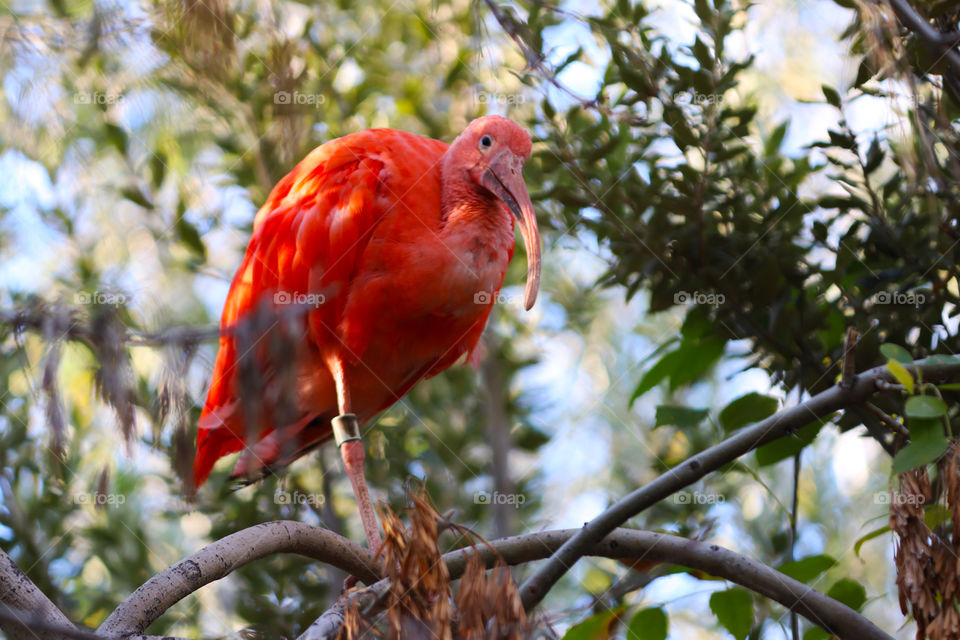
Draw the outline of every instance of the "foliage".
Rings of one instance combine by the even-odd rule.
[[[206,334],[170,343],[137,339],[157,329],[215,325],[226,278],[239,262],[255,209],[292,165],[321,142],[366,127],[390,126],[448,140],[489,106],[486,95],[507,96],[513,84],[492,82],[496,76],[477,52],[498,43],[481,39],[470,2],[457,2],[438,12],[431,2],[397,4],[375,1],[310,7],[295,2],[261,5],[165,2],[150,6],[63,2],[16,5],[3,19],[6,99],[0,107],[0,130],[7,159],[14,150],[49,175],[55,197],[29,209],[3,209],[7,220],[27,220],[64,257],[31,264],[28,276],[4,280],[3,306],[31,309],[41,316],[77,309],[85,339],[64,341],[56,325],[37,332],[2,323],[3,396],[0,531],[5,549],[58,605],[93,627],[144,580],[209,540],[269,519],[301,519],[342,531],[355,529],[349,486],[341,482],[335,451],[328,451],[256,486],[233,492],[222,468],[192,503],[175,471],[185,475],[215,347]],[[537,508],[528,477],[515,477],[513,490],[531,496],[522,504],[491,507],[474,496],[494,489],[483,382],[470,370],[457,370],[418,387],[401,405],[381,416],[370,440],[370,483],[394,505],[404,504],[407,477],[421,478],[439,509],[456,509],[460,521],[490,533],[494,510],[506,508],[523,518]],[[322,612],[340,590],[344,575],[280,557],[239,569],[217,598],[193,596],[149,629],[152,633],[190,635],[245,625],[273,636],[293,637]],[[515,431],[517,451],[535,451],[545,439],[528,420],[526,399],[514,393],[511,381],[529,358],[502,340],[491,353],[500,371],[500,387],[488,392],[503,403],[504,429]],[[521,335],[524,326],[505,316],[499,330]],[[113,426],[117,421],[124,425],[126,457]],[[60,414],[61,428],[48,431],[46,416]],[[106,326],[117,329],[109,341],[96,342]],[[3,202],[18,202],[15,184]]]
[[[887,451],[896,452],[894,474],[938,459],[956,433],[953,388],[916,392],[899,362],[957,352],[957,163],[956,106],[933,78],[947,69],[920,38],[902,30],[888,6],[857,2],[844,36],[860,68],[851,86],[821,86],[822,103],[833,111],[835,122],[821,139],[800,150],[787,150],[790,121],[771,122],[759,115],[764,97],[743,88],[753,72],[754,57],[730,54],[750,19],[746,6],[724,0],[696,0],[689,5],[693,33],[679,42],[662,31],[647,3],[620,1],[585,21],[593,36],[606,47],[611,60],[595,92],[558,108],[556,99],[544,99],[533,122],[543,139],[534,167],[542,199],[557,230],[589,230],[606,253],[608,268],[597,283],[623,289],[627,298],[648,291],[650,312],[669,312],[679,306],[684,319],[678,336],[661,342],[636,382],[630,403],[641,401],[657,389],[666,401],[656,409],[656,426],[668,425],[692,444],[675,452],[663,446],[648,456],[668,467],[681,461],[712,433],[733,431],[772,414],[783,400],[751,393],[720,408],[714,423],[676,397],[711,379],[716,366],[738,357],[770,374],[779,398],[816,394],[839,380],[846,328],[856,328],[860,337],[852,357],[858,370],[886,363],[897,348],[891,369],[908,386],[908,397],[880,404],[879,411],[906,418],[911,442],[904,441],[905,431],[862,411],[847,411],[835,421],[842,430],[865,424]],[[758,468],[798,457],[824,427],[814,422],[791,439],[766,445],[755,455]],[[848,120],[852,107],[864,104],[891,110],[899,126],[861,130]],[[797,515],[788,513],[774,538],[753,541],[784,560],[793,558]],[[515,31],[532,58],[550,58],[537,36],[549,25],[538,22],[539,8],[530,8],[528,31]],[[644,522],[678,522],[678,512],[661,503]],[[737,638],[749,632],[722,618],[720,622]],[[555,69],[586,59],[580,49]],[[714,490],[723,495],[728,484],[717,479]],[[925,418],[938,428],[923,429]],[[730,469],[755,475],[748,467]]]
[[[790,460],[799,472],[832,424],[845,431],[864,424],[889,452],[895,474],[940,460],[956,433],[956,390],[913,379],[906,365],[916,359],[958,351],[957,108],[934,81],[944,70],[918,39],[902,32],[885,6],[837,0],[850,17],[844,46],[857,58],[858,74],[850,86],[823,85],[819,94],[834,123],[806,148],[791,147],[792,123],[767,116],[755,58],[738,53],[752,9],[728,0],[676,2],[690,23],[691,37],[681,39],[664,27],[648,2],[618,0],[587,16],[537,2],[438,5],[425,1],[258,5],[171,1],[148,7],[57,1],[50,16],[29,2],[3,15],[4,102],[0,103],[1,160],[31,165],[46,186],[32,191],[7,181],[0,205],[5,223],[29,227],[37,239],[6,276],[1,306],[41,310],[55,320],[26,330],[1,322],[0,535],[8,552],[57,604],[92,626],[143,580],[204,542],[266,519],[292,518],[355,530],[348,488],[338,481],[332,450],[254,487],[230,492],[223,467],[194,503],[183,502],[180,483],[214,350],[202,337],[164,342],[154,329],[215,324],[225,277],[237,265],[256,207],[290,166],[320,142],[364,127],[391,126],[449,140],[474,116],[496,108],[528,123],[538,141],[525,173],[557,257],[570,239],[597,250],[605,271],[590,283],[579,282],[560,267],[545,270],[551,310],[536,335],[509,305],[498,310],[489,344],[490,371],[454,370],[417,387],[402,404],[382,415],[370,440],[371,483],[397,507],[409,475],[422,480],[436,507],[482,532],[533,528],[541,514],[539,475],[505,475],[511,490],[529,498],[508,518],[475,499],[507,473],[493,465],[488,429],[509,429],[518,458],[531,459],[555,433],[536,416],[550,408],[518,390],[532,366],[537,335],[577,334],[587,352],[612,354],[611,413],[597,419],[613,433],[603,499],[613,498],[797,399],[824,390],[839,379],[846,328],[857,328],[856,368],[886,365],[904,389],[903,398],[802,428],[793,439],[769,443],[690,495],[718,499],[760,492],[769,508],[751,520],[735,508],[724,517],[754,556],[812,584],[858,610],[878,595],[883,579],[827,550],[797,558],[801,513],[779,497]],[[682,624],[675,607],[654,606],[620,587],[673,574],[702,581],[714,591],[702,608],[715,614],[717,632],[756,639],[778,623],[782,609],[680,567],[628,569],[598,562],[570,580],[557,600],[567,605],[589,592],[595,611],[570,614],[568,637],[662,637]],[[276,557],[238,570],[216,599],[194,595],[149,631],[192,635],[244,625],[274,636],[293,636],[327,607],[344,576]],[[696,500],[664,500],[636,523],[693,537],[714,536],[723,504]],[[646,301],[650,315],[627,329],[649,337],[654,353],[635,370],[613,329],[618,299]],[[719,403],[722,375],[735,369],[763,371],[773,386]],[[584,98],[564,87],[565,71],[587,63],[597,72],[598,89]],[[851,112],[864,103],[892,111],[898,126],[859,129]],[[557,29],[576,27],[587,31],[598,49],[556,53]],[[846,517],[807,513],[815,528],[838,534]],[[62,336],[68,308],[79,308],[85,335]],[[500,403],[507,421],[491,427],[491,403]],[[648,425],[624,434],[640,417],[655,397]],[[5,226],[0,241],[9,250],[16,237]]]

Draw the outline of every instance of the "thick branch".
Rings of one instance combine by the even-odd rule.
[[[935,51],[943,55],[953,68],[960,68],[960,53],[955,49],[960,43],[960,33],[943,33],[937,29],[911,5],[905,0],[889,0],[890,4],[901,23],[909,30],[918,36],[921,40]]]
[[[893,381],[892,375],[882,366],[870,370],[858,376],[847,385],[837,385],[748,428],[742,429],[729,438],[701,452],[618,501],[582,528],[571,538],[537,571],[522,584],[520,591],[524,606],[528,611],[537,605],[562,576],[595,544],[616,528],[649,507],[692,484],[711,472],[764,444],[795,432],[813,420],[828,416],[839,410],[862,405],[877,389],[877,381]],[[921,372],[924,380],[934,380],[960,377],[960,364],[920,365],[908,367]]]
[[[945,92],[955,104],[960,105],[960,83],[955,75],[960,68],[960,52],[956,49],[960,43],[960,32],[954,30],[943,32],[937,29],[906,0],[888,0],[900,23],[910,31],[935,54],[940,56],[929,69],[917,69],[919,75],[923,75],[931,70],[942,58],[947,64],[947,68],[942,72],[943,88]],[[939,185],[944,186],[938,172],[934,174]],[[921,138],[925,138],[924,127],[919,127]],[[911,89],[914,81],[910,76]],[[930,163],[926,157],[925,162]]]
[[[124,601],[99,628],[97,633],[104,637],[120,637],[141,633],[175,603],[213,581],[224,577],[252,561],[277,553],[296,553],[340,568],[368,583],[378,580],[380,576],[369,550],[327,530],[293,521],[274,521],[247,528],[214,542],[148,580]]]
[[[72,629],[76,628],[60,609],[45,595],[15,563],[10,556],[0,549],[0,603],[6,612],[29,612],[31,619],[27,620],[11,615],[0,617],[0,627],[10,640],[55,640],[63,636],[36,629],[31,622],[38,621],[62,629]]]
[[[9,640],[103,640],[94,631],[75,626],[56,605],[45,596],[42,592],[2,549],[0,551],[0,628]],[[153,636],[129,636],[124,640],[160,640]],[[179,640],[172,637],[164,636],[169,640]]]
[[[640,558],[651,561],[681,565],[729,580],[779,603],[840,638],[855,640],[892,640],[889,636],[849,607],[765,565],[717,545],[654,532],[618,528],[600,542],[589,545],[585,555],[613,558]],[[452,579],[457,579],[464,573],[468,556],[478,553],[490,568],[500,554],[510,565],[523,564],[549,557],[578,534],[579,530],[571,529],[533,533],[492,541],[487,545],[458,550],[444,555]],[[348,606],[358,606],[367,616],[377,612],[377,604],[388,586],[385,579],[364,590],[349,593],[315,622],[298,640],[332,640],[338,637],[344,612]]]
[[[68,621],[64,624],[54,623],[34,613],[16,609],[0,603],[0,629],[13,628],[17,629],[26,628],[26,633],[18,636],[8,634],[9,639],[20,637],[30,640],[36,640],[40,638],[53,638],[57,640],[105,640],[93,630],[77,627]],[[159,636],[131,635],[124,637],[124,640],[186,640],[170,636]]]

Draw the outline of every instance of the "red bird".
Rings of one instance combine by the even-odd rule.
[[[532,149],[529,135],[513,121],[496,115],[475,119],[452,144],[396,130],[374,128],[331,141],[315,149],[278,183],[257,215],[245,257],[232,283],[222,316],[220,347],[198,430],[194,480],[199,488],[219,458],[244,449],[232,475],[252,479],[289,463],[335,435],[357,499],[369,547],[375,552],[381,543],[363,472],[364,447],[359,439],[359,426],[403,397],[419,381],[440,372],[476,349],[514,250],[514,217],[518,221],[528,260],[524,307],[531,308],[537,296],[540,276],[540,241],[535,212],[520,172]],[[265,304],[279,314],[284,302],[305,302],[305,311],[296,317],[303,344],[286,365],[295,367],[294,412],[287,411],[288,423],[252,428],[244,419],[239,377],[242,368],[235,326]],[[261,363],[263,391],[258,402],[269,405],[280,382],[275,366]],[[254,358],[263,358],[263,345],[250,351]],[[267,405],[264,415],[279,413]]]

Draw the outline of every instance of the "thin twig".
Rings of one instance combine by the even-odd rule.
[[[893,432],[905,437],[909,437],[909,432],[905,426],[871,402],[866,402],[862,405],[864,409],[878,418],[881,422],[889,427]],[[887,384],[882,384],[877,387],[882,390],[887,390]],[[901,390],[899,387],[893,390]]]
[[[852,388],[856,380],[856,362],[855,357],[856,347],[859,337],[859,332],[852,326],[848,326],[844,340],[841,370],[841,386],[847,389]]]
[[[134,345],[151,346],[174,345],[189,345],[212,341],[220,338],[221,330],[215,327],[174,327],[157,331],[143,331],[127,328],[124,337],[125,341]],[[8,325],[15,331],[29,330],[43,333],[51,311],[41,303],[30,308],[0,310],[0,324]],[[59,336],[63,339],[92,343],[96,337],[94,330],[76,310],[66,311],[66,321]]]

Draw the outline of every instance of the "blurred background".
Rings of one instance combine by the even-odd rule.
[[[333,138],[370,127],[398,128],[450,141],[476,116],[499,112],[524,124],[536,140],[525,174],[545,238],[543,295],[530,313],[522,311],[522,244],[484,338],[481,367],[458,367],[425,382],[379,418],[366,438],[374,496],[402,509],[410,480],[423,483],[437,508],[487,538],[580,525],[615,500],[732,431],[834,384],[845,327],[859,328],[858,368],[883,364],[880,343],[900,344],[916,357],[956,350],[955,108],[940,90],[935,62],[923,61],[882,5],[823,0],[772,0],[754,5],[718,0],[620,0],[614,3],[361,0],[314,4],[298,2],[13,0],[0,6],[0,545],[72,619],[94,627],[144,580],[210,541],[261,521],[285,518],[320,524],[358,540],[363,536],[335,448],[330,445],[257,485],[231,492],[225,462],[194,498],[182,482],[217,347],[210,339],[258,209],[272,186],[312,148]],[[893,439],[876,424],[871,438],[858,415],[846,415],[768,446],[632,520],[630,525],[708,539],[788,572],[849,603],[897,638],[913,637],[912,625],[899,611],[887,518]],[[788,611],[706,576],[667,566],[642,572],[608,560],[583,559],[546,600],[545,617],[559,636],[582,621],[653,608],[669,619],[669,638],[793,638]],[[281,556],[253,563],[174,606],[149,633],[220,638],[245,629],[294,638],[336,598],[344,576],[321,565]],[[827,637],[801,620],[799,630],[806,640]],[[577,637],[626,637],[625,626],[586,636]],[[738,619],[713,615],[722,602]]]

